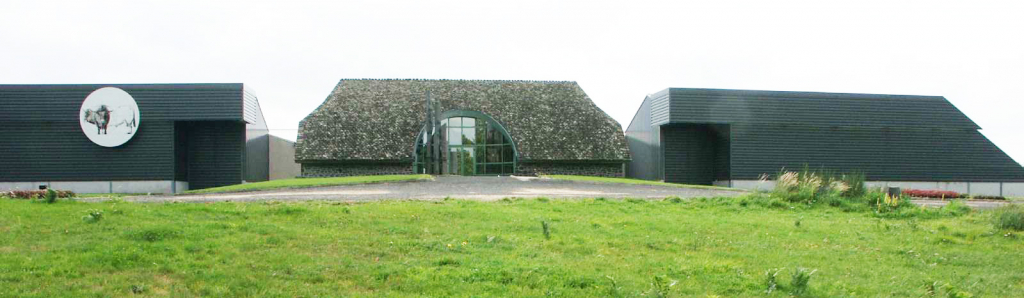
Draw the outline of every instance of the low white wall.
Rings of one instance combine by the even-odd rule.
[[[157,180],[153,181],[64,181],[42,182],[0,182],[0,191],[23,190],[38,190],[40,185],[47,185],[49,188],[57,190],[69,190],[78,193],[163,193],[183,192],[188,189],[188,183],[182,181]]]
[[[868,188],[898,187],[905,189],[938,190],[951,191],[976,195],[1000,196],[1009,197],[1024,197],[1024,182],[924,182],[902,181],[868,181],[864,183]],[[772,190],[775,184],[774,181],[744,180],[733,180],[731,181],[716,181],[716,186],[721,182],[729,182],[731,187],[752,190]]]

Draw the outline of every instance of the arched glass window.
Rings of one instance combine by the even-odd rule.
[[[516,155],[515,146],[502,126],[483,114],[475,112],[454,111],[446,113],[438,132],[441,136],[439,160],[435,161],[426,152],[427,136],[425,128],[417,139],[415,150],[416,160],[414,166],[416,173],[428,173],[432,162],[438,162],[439,174],[464,175],[509,175],[515,173]]]

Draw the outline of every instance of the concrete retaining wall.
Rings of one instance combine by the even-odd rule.
[[[68,190],[77,193],[179,193],[188,190],[188,182],[182,181],[156,180],[149,180],[145,181],[64,181],[42,182],[0,182],[0,191],[23,190],[38,190],[41,185],[54,190]]]

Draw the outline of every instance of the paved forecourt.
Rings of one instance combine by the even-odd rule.
[[[682,198],[728,196],[738,196],[746,191],[699,189],[681,187],[585,182],[529,177],[498,177],[438,176],[432,181],[383,183],[296,189],[289,189],[249,192],[164,196],[141,196],[124,198],[129,201],[152,202],[165,202],[169,201],[192,202],[285,200],[331,200],[362,201],[392,199],[434,200],[446,198],[471,199],[489,201],[508,197],[529,198],[543,197],[550,198],[633,198],[660,199],[673,196]]]

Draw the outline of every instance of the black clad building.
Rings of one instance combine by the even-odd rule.
[[[268,131],[256,97],[241,84],[154,84],[98,85],[0,85],[0,189],[38,189],[41,184],[57,189],[91,193],[109,192],[132,193],[171,193],[268,179]],[[137,119],[128,112],[123,113],[117,109],[132,110],[136,108],[86,106],[83,100],[102,89],[127,92],[137,105]],[[135,135],[122,144],[112,147],[98,145],[86,134],[100,134],[105,137],[123,133]],[[134,130],[125,130],[126,124],[137,125]],[[102,122],[107,131],[100,128]]]
[[[917,96],[670,88],[646,97],[626,131],[632,157],[627,176],[644,179],[695,184],[713,184],[746,188],[758,188],[761,174],[775,174],[781,169],[799,170],[806,165],[813,169],[826,169],[845,172],[862,171],[871,184],[926,189],[942,189],[968,193],[994,195],[1024,195],[1024,169],[979,132],[980,127],[944,98],[937,96]]]

